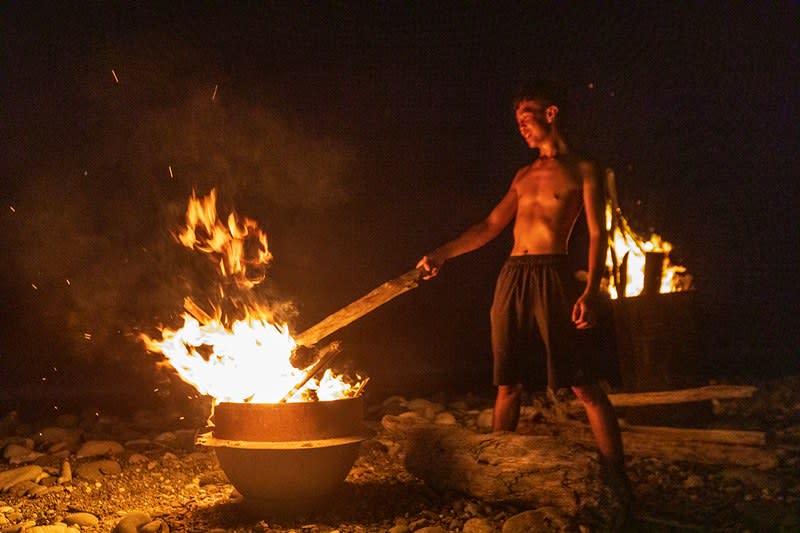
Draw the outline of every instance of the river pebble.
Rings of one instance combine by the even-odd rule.
[[[121,518],[114,528],[112,533],[138,533],[140,527],[153,521],[148,513],[141,511],[131,511]]]
[[[204,426],[206,416],[194,421],[189,429],[169,426],[178,416],[140,411],[132,422],[90,408],[81,416],[67,415],[38,427],[20,422],[14,414],[0,414],[0,443],[6,465],[0,465],[0,531],[50,532],[109,531],[116,533],[167,533],[173,531],[229,532],[220,522],[206,523],[209,514],[235,505],[234,492],[224,472],[209,457],[214,454],[194,443],[195,428]],[[568,530],[597,531],[594,526],[577,523],[577,518],[550,508],[527,509],[492,504],[463,496],[439,495],[404,472],[379,479],[381,465],[402,465],[404,448],[396,438],[381,432],[377,420],[387,414],[490,431],[492,412],[489,401],[478,401],[473,397],[450,401],[395,396],[367,408],[376,436],[362,444],[351,478],[370,480],[365,486],[351,485],[347,490],[388,491],[370,508],[359,507],[364,494],[350,494],[347,512],[327,523],[306,521],[301,524],[263,526],[263,531],[310,533],[339,531],[343,533],[440,533],[446,531],[469,533],[506,533]],[[800,484],[783,485],[776,473],[732,466],[712,472],[664,463],[656,458],[631,458],[631,464],[638,471],[637,487],[649,494],[662,493],[669,486],[697,496],[697,503],[723,486],[722,497],[759,509],[768,505],[775,518],[761,523],[761,530],[791,530],[798,517],[779,510],[798,507]],[[121,503],[145,493],[154,493],[152,515]],[[529,421],[549,415],[538,405],[524,407],[521,417]],[[348,517],[377,514],[372,526],[347,525]],[[77,502],[80,496],[86,503],[54,512],[43,501]],[[31,452],[37,453],[36,464],[15,465],[12,461]],[[396,514],[380,515],[380,509],[397,505],[402,502]],[[786,465],[800,466],[792,456],[785,457]],[[128,486],[127,479],[138,477],[140,485]]]
[[[80,459],[101,456],[108,456],[121,454],[124,450],[123,445],[116,441],[112,440],[91,440],[82,444],[76,453],[76,457]]]

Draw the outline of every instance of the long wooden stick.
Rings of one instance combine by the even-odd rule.
[[[398,296],[418,286],[423,274],[423,269],[413,269],[400,276],[381,285],[364,296],[325,318],[314,326],[295,336],[295,340],[298,345],[311,346],[331,334]]]

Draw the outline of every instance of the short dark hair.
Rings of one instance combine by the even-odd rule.
[[[539,79],[535,80],[527,80],[519,85],[513,97],[512,102],[515,110],[521,102],[527,100],[534,100],[540,102],[545,106],[554,105],[561,107],[565,104],[566,98],[566,89],[558,83],[552,80],[546,79]]]
[[[559,107],[559,123],[563,129],[566,125],[566,118],[572,113],[568,113],[568,103],[566,87],[558,82],[551,79],[533,79],[522,82],[516,90],[512,99],[513,106],[512,111],[516,112],[517,108],[521,102],[528,100],[537,101],[546,107],[552,105]]]

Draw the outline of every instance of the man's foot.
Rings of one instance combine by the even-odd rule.
[[[635,521],[633,515],[633,511],[635,498],[630,480],[623,465],[611,465],[601,460],[601,477],[611,491],[620,508],[620,516],[615,528],[616,531],[630,531]]]

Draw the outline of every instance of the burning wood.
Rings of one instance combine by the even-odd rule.
[[[691,289],[692,277],[687,272],[685,267],[671,263],[669,257],[672,247],[671,243],[662,240],[659,235],[653,234],[648,239],[633,231],[620,209],[617,194],[615,174],[612,169],[606,169],[606,226],[609,238],[609,245],[606,262],[610,274],[605,288],[613,299],[649,294],[684,291]]]
[[[322,348],[319,352],[317,361],[310,366],[305,372],[302,378],[280,401],[285,402],[299,392],[305,384],[317,374],[321,370],[329,364],[340,352],[340,342],[334,342]]]
[[[266,270],[272,256],[268,248],[266,235],[253,219],[240,219],[232,212],[225,223],[217,218],[216,193],[213,189],[207,197],[199,198],[193,193],[187,209],[185,227],[175,236],[184,246],[207,254],[217,266],[218,281],[216,293],[219,299],[208,311],[188,297],[184,300],[183,326],[177,329],[161,328],[161,340],[142,335],[147,349],[164,354],[167,364],[202,394],[211,396],[216,403],[227,402],[273,403],[281,401],[328,400],[352,397],[363,390],[363,380],[357,377],[355,381],[327,370],[320,378],[315,377],[338,351],[338,345],[334,344],[320,351],[317,363],[305,369],[295,368],[291,362],[297,343],[289,333],[288,325],[277,321],[272,306],[256,301],[250,290],[266,278]],[[373,308],[393,297],[384,289],[366,299]],[[348,306],[346,322],[352,321],[360,315]],[[345,323],[337,318],[338,327],[325,326],[324,331],[330,333]]]

